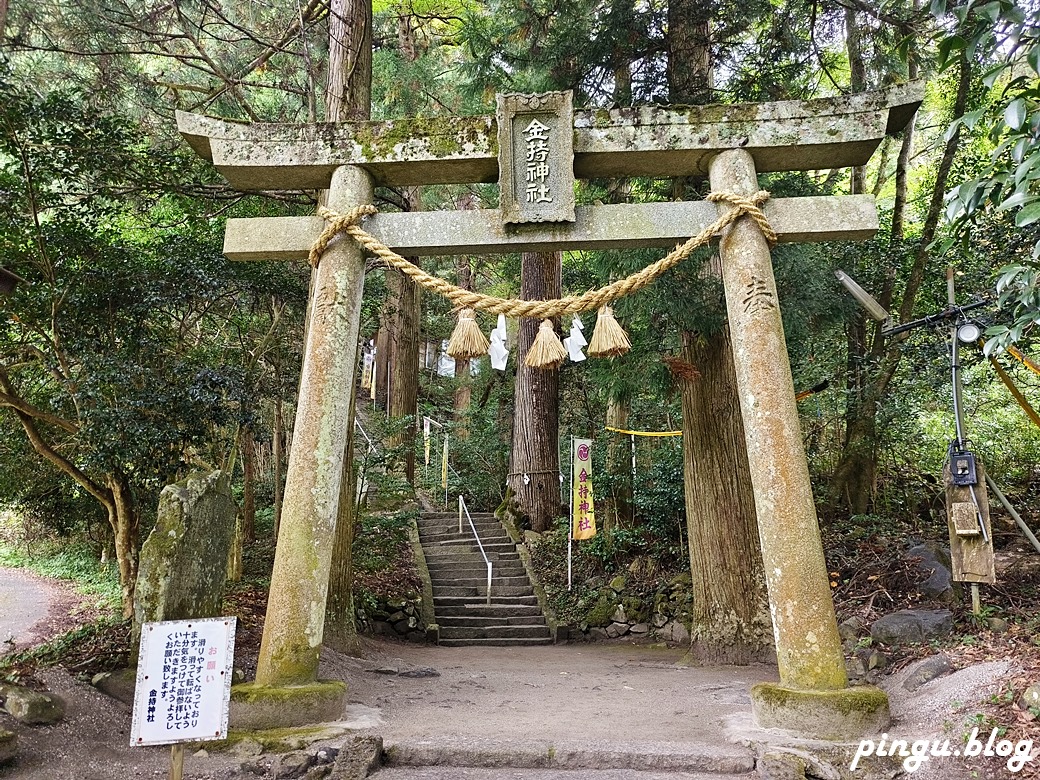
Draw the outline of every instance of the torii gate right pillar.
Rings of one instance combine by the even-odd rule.
[[[854,738],[886,728],[890,718],[887,696],[874,687],[847,688],[847,679],[806,460],[768,244],[757,225],[745,217],[722,235],[720,245],[727,310],[751,475],[781,683],[755,685],[751,692],[753,717],[761,727],[786,729],[827,739]],[[709,163],[711,190],[750,197],[758,188],[754,159],[746,150],[724,150]]]

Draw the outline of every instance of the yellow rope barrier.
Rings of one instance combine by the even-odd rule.
[[[1011,378],[995,358],[991,356],[989,360],[993,368],[1008,390],[1018,403],[1025,413],[1033,423],[1040,427],[1040,416],[1017,387]]]
[[[621,297],[646,287],[667,271],[689,257],[695,250],[708,243],[714,236],[746,214],[756,222],[770,245],[775,245],[778,238],[759,208],[770,197],[768,192],[760,191],[748,198],[728,193],[711,193],[706,197],[710,202],[727,205],[732,208],[718,217],[716,221],[659,260],[625,278],[582,294],[544,301],[500,298],[462,289],[438,277],[429,274],[392,250],[357,224],[362,218],[378,213],[374,205],[362,205],[342,215],[321,207],[318,213],[329,222],[309,251],[309,262],[316,268],[329,242],[340,233],[348,234],[363,247],[388,265],[396,268],[423,287],[450,300],[456,309],[466,307],[508,316],[544,319],[580,313],[599,308]]]
[[[1007,350],[1011,355],[1036,374],[1040,375],[1040,366],[1035,362],[1025,355],[1020,350],[1010,345]]]
[[[605,430],[627,435],[650,437],[667,437],[682,436],[682,430],[674,431],[653,432],[643,431],[638,431],[614,428],[615,427],[605,426]]]

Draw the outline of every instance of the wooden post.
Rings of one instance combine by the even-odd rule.
[[[972,605],[975,615],[981,611],[978,583],[983,582],[991,584],[995,581],[994,556],[990,523],[988,494],[983,464],[975,459],[975,483],[971,485],[959,485],[954,482],[953,475],[956,464],[951,462],[944,471],[947,516],[950,542],[953,580],[971,582]],[[955,321],[950,328],[950,360],[955,437],[954,450],[961,451],[966,445],[963,423],[962,389],[960,376],[958,327],[961,323]],[[947,273],[948,303],[952,308],[956,303],[954,270],[949,266]]]
[[[343,235],[330,244],[317,270],[310,306],[310,314],[298,404],[266,619],[255,680],[259,685],[280,686],[307,683],[316,680],[319,649],[322,641],[329,574],[342,477],[349,408],[354,386],[361,301],[364,278],[364,260],[360,249],[352,239]],[[328,198],[329,208],[342,212],[373,200],[373,184],[367,173],[358,167],[342,166],[334,172]]]
[[[985,467],[980,461],[976,461],[977,484],[972,487],[954,484],[949,466],[944,471],[949,539],[951,548],[952,580],[961,582],[994,584],[995,580],[995,566],[988,494]],[[979,515],[987,531],[985,537],[979,529]]]
[[[171,747],[171,766],[169,776],[169,780],[182,780],[183,776],[184,743],[174,743]]]

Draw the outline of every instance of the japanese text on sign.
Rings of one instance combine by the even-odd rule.
[[[549,193],[551,188],[547,182],[551,173],[549,161],[549,152],[548,139],[549,127],[533,118],[522,133],[526,146],[526,202],[531,203],[551,203],[553,199]]]
[[[151,745],[225,738],[226,734],[236,618],[229,617],[208,619],[146,623],[142,629],[131,738],[131,745]]]
[[[591,477],[591,440],[585,439],[574,439],[572,475],[572,538],[577,540],[590,538],[596,535],[593,489]]]

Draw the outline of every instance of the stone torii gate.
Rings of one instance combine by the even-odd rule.
[[[882,139],[903,129],[921,101],[922,86],[914,85],[829,99],[761,104],[571,110],[569,93],[500,96],[497,115],[309,125],[240,124],[178,112],[178,128],[189,144],[239,190],[328,189],[328,209],[342,213],[372,202],[374,186],[500,182],[500,210],[375,214],[363,228],[400,255],[422,255],[671,246],[696,234],[733,207],[704,201],[573,207],[573,178],[706,176],[714,192],[751,197],[761,172],[831,169],[865,164]],[[823,738],[855,737],[888,724],[888,699],[877,688],[848,686],[804,451],[768,245],[755,221],[742,218],[723,232],[720,242],[724,286],[781,682],[752,689],[753,714],[760,726],[787,728]],[[330,243],[316,272],[284,504],[256,682],[240,687],[236,699],[267,703],[265,715],[239,726],[286,726],[339,715],[345,689],[316,679],[347,429],[347,413],[354,384],[364,265],[362,249],[346,235]],[[782,243],[866,239],[879,228],[871,195],[770,199],[761,209]],[[229,219],[223,251],[232,260],[304,259],[327,223],[316,217]],[[534,149],[534,160],[549,163],[538,171],[529,165]]]

